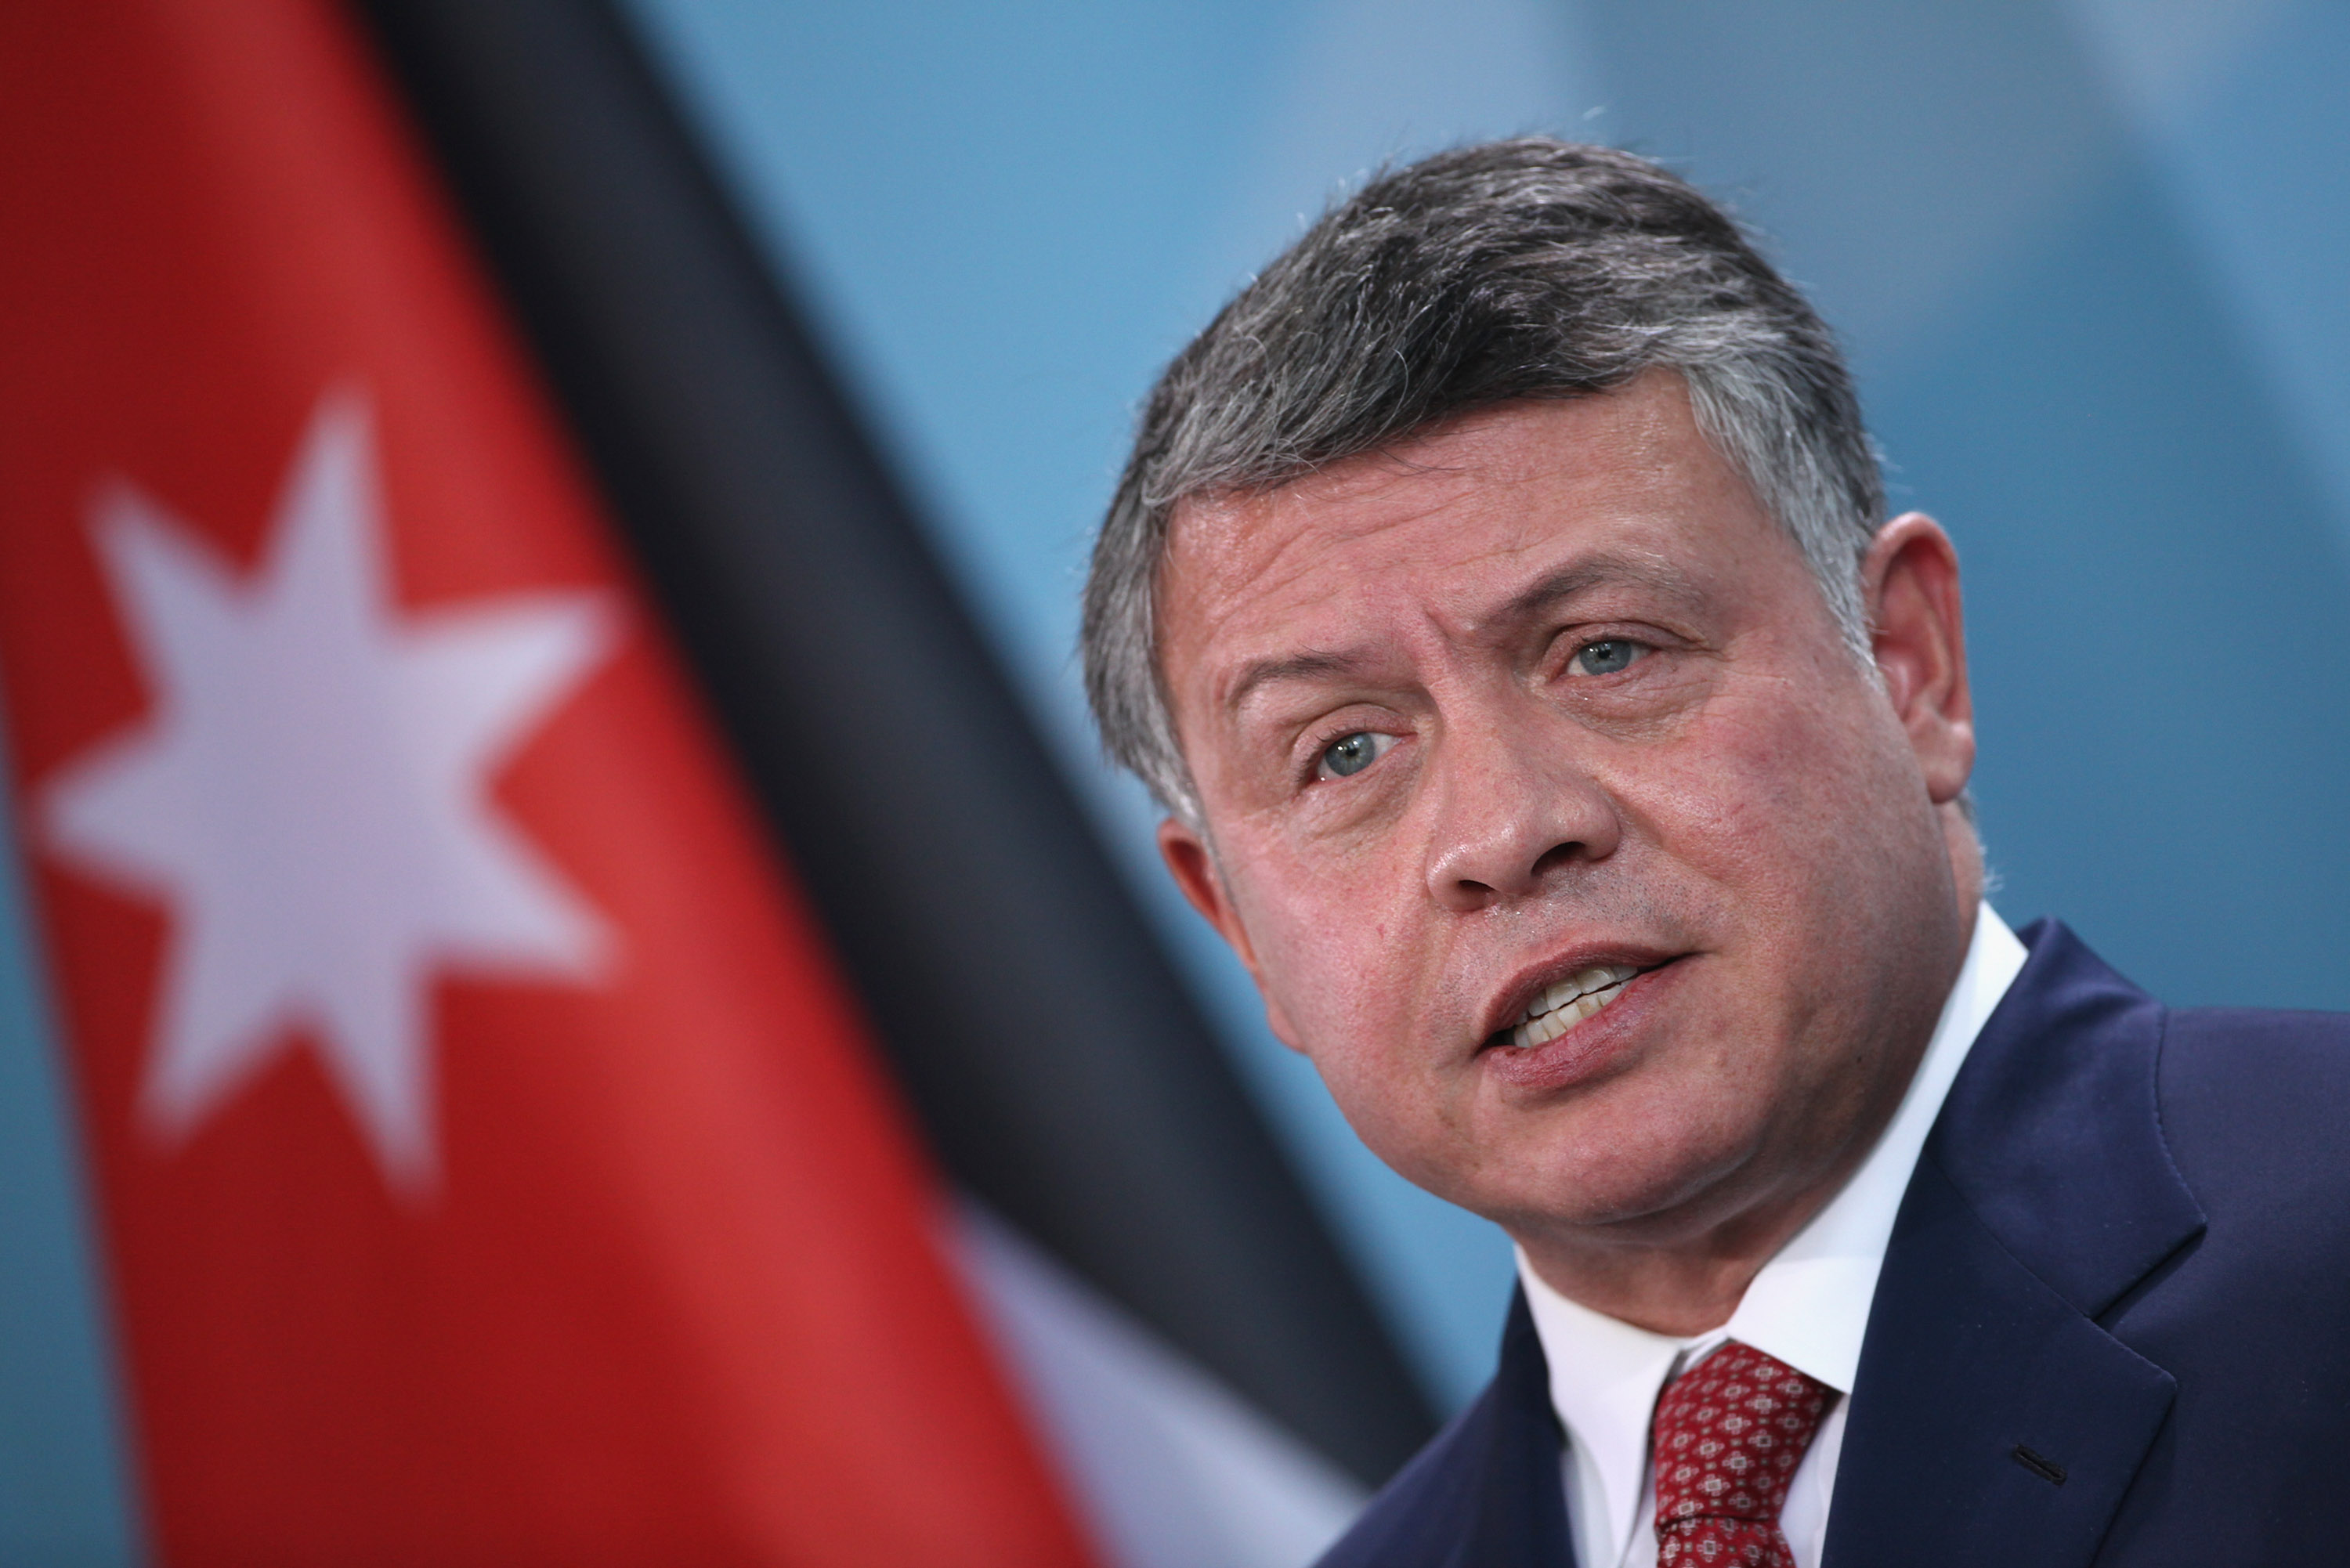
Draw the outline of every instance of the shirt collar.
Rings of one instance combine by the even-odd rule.
[[[2023,965],[2027,950],[1986,903],[1980,906],[1968,953],[1905,1097],[1871,1152],[1838,1193],[1762,1267],[1727,1324],[1690,1339],[1649,1333],[1568,1300],[1539,1279],[1520,1250],[1519,1272],[1548,1365],[1552,1400],[1563,1424],[1600,1481],[1613,1539],[1628,1539],[1640,1500],[1648,1427],[1656,1399],[1678,1364],[1734,1337],[1846,1394],[1853,1386],[1870,1304],[1896,1215],[1923,1144],[1974,1039]]]

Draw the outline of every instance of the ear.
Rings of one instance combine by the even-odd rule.
[[[1894,519],[1880,529],[1863,564],[1862,585],[1870,618],[1873,650],[1890,703],[1915,752],[1934,805],[1945,805],[1960,794],[1972,770],[1975,746],[1965,649],[1959,566],[1954,547],[1938,523],[1913,512]]]
[[[1264,978],[1244,925],[1231,898],[1210,846],[1198,832],[1170,816],[1160,823],[1157,836],[1162,857],[1188,901],[1227,940],[1255,982],[1266,1009],[1269,1026],[1277,1038],[1295,1051],[1303,1049],[1285,1014],[1264,983]]]

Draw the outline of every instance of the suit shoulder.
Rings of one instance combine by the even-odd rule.
[[[2168,1010],[2166,1052],[2200,1057],[2212,1054],[2307,1057],[2322,1071],[2330,1066],[2350,1083],[2350,1012],[2263,1008],[2207,1007]]]
[[[1468,1530],[1485,1456],[1492,1442],[1499,1391],[1490,1385],[1478,1399],[1452,1419],[1380,1489],[1343,1537],[1318,1562],[1315,1568],[1419,1568],[1444,1563]]]
[[[2350,1191],[2350,1014],[2244,1009],[2196,1009],[2173,1012],[2166,1017],[2158,1082],[2161,1128],[2182,1176],[2205,1206],[2278,1216],[2299,1210],[2312,1222],[2350,1213],[2338,1199]]]
[[[2350,1013],[2238,1008],[2172,1010],[2166,1014],[2159,1070],[2160,1093],[2167,1124],[2178,1115],[2240,1122],[2253,1116],[2271,1118],[2271,1127],[2303,1123],[2340,1125],[2342,1110],[2350,1106]]]

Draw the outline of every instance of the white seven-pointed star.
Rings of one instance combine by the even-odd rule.
[[[146,672],[151,717],[68,765],[46,794],[47,838],[62,856],[167,902],[173,921],[142,1093],[144,1114],[175,1142],[297,1034],[310,1038],[394,1186],[413,1191],[435,1172],[432,982],[438,972],[590,979],[611,947],[607,927],[496,809],[487,792],[499,767],[608,649],[613,619],[600,597],[576,591],[518,595],[428,614],[403,614],[393,601],[368,410],[355,395],[322,399],[277,504],[259,570],[247,580],[153,503],[119,484],[99,500],[91,522],[126,630]]]

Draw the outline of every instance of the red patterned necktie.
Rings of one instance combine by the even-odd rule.
[[[1795,1470],[1815,1433],[1831,1395],[1826,1386],[1753,1347],[1731,1340],[1669,1386],[1659,1399],[1651,1428],[1660,1568],[1794,1568],[1794,1558],[1778,1520]]]

